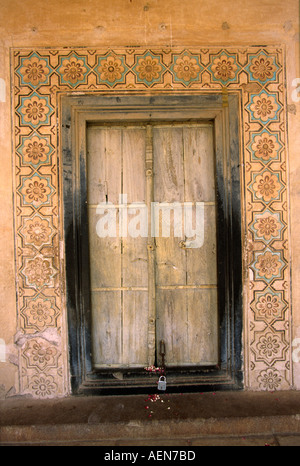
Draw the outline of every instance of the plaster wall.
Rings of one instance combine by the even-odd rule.
[[[300,270],[300,189],[299,185],[300,163],[299,151],[300,139],[300,98],[295,86],[300,83],[299,54],[299,2],[295,0],[255,0],[246,2],[241,0],[214,0],[210,1],[192,0],[185,2],[178,0],[71,0],[50,0],[46,3],[39,0],[1,0],[0,5],[0,155],[1,159],[0,182],[0,196],[1,200],[0,221],[1,240],[0,245],[1,266],[0,271],[1,292],[0,309],[0,397],[11,396],[20,392],[19,349],[22,343],[22,334],[18,333],[17,323],[15,257],[14,229],[13,200],[15,167],[12,162],[12,134],[10,48],[67,47],[89,47],[140,46],[155,45],[160,47],[169,46],[194,46],[201,47],[218,45],[240,47],[259,45],[284,46],[286,53],[286,86],[288,139],[287,168],[289,176],[290,234],[289,246],[291,255],[292,287],[291,307],[292,311],[293,381],[290,388],[300,389],[300,348],[300,342],[300,295],[299,278]],[[66,377],[60,395],[68,393],[69,388],[68,379],[67,351],[65,351],[63,365]],[[65,340],[62,345],[68,346]]]

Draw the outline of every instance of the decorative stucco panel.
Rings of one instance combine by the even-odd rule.
[[[42,398],[61,396],[69,393],[66,315],[64,300],[63,236],[61,206],[59,127],[59,96],[63,93],[195,93],[223,93],[225,106],[227,93],[237,93],[240,97],[241,178],[242,184],[243,253],[244,329],[243,350],[245,387],[255,390],[279,390],[292,388],[291,347],[290,272],[289,255],[285,81],[284,51],[279,47],[253,47],[167,48],[143,47],[104,49],[71,48],[55,49],[11,49],[13,99],[15,206],[15,240],[18,304],[18,329],[16,341],[20,354],[20,393]]]

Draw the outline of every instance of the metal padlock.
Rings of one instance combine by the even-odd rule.
[[[162,391],[166,390],[166,377],[164,376],[160,376],[158,382],[158,390],[162,390]]]

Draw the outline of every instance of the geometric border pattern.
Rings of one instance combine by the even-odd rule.
[[[227,92],[239,93],[241,106],[241,177],[243,188],[242,218],[245,238],[243,255],[244,323],[244,351],[245,387],[254,390],[280,390],[292,388],[291,344],[290,273],[288,235],[287,152],[285,89],[285,64],[284,51],[276,46],[239,47],[201,47],[146,47],[104,49],[84,48],[40,48],[33,50],[20,48],[11,50],[13,102],[15,188],[14,206],[18,309],[18,329],[16,340],[20,353],[20,394],[29,394],[36,398],[50,398],[68,394],[68,355],[62,342],[66,340],[67,331],[65,323],[63,253],[60,242],[63,238],[60,210],[59,168],[60,164],[58,106],[60,93],[173,93],[223,93],[225,103]]]

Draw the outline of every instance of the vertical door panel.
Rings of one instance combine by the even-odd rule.
[[[189,361],[193,362],[197,362],[202,365],[214,365],[218,363],[218,316],[217,311],[218,305],[217,294],[217,290],[213,288],[201,289],[187,289],[188,328],[189,342],[190,340],[189,351]]]
[[[133,238],[127,234],[130,221],[138,234],[138,227],[134,221],[139,213],[137,208],[127,209],[134,202],[145,202],[145,130],[141,128],[101,127],[94,126],[88,128],[88,193],[91,291],[92,309],[92,332],[93,360],[95,368],[111,368],[140,367],[147,364],[147,322],[148,306],[147,283],[147,257],[146,238],[139,235]],[[104,230],[114,219],[115,227],[106,234]],[[98,208],[101,202],[102,212]],[[109,211],[113,217],[107,216]],[[102,220],[106,218],[107,224]],[[110,203],[108,209],[106,203]],[[114,231],[114,237],[110,236]]]
[[[213,135],[212,126],[203,126],[193,126],[191,127],[183,127],[183,144],[185,181],[185,196],[187,201],[205,201],[215,201],[215,164]]]
[[[122,238],[122,256],[123,286],[142,286],[147,287],[148,282],[147,279],[148,270],[147,261],[147,237],[143,235],[143,214],[144,210],[142,205],[145,205],[146,186],[145,171],[145,128],[129,128],[123,130],[123,142],[122,187],[123,194],[126,198],[128,207],[125,221],[127,224],[127,236]]]
[[[91,293],[92,315],[92,352],[94,367],[117,367],[120,363],[120,356],[122,353],[122,314],[120,305],[121,301],[121,291],[113,291],[113,290],[97,292],[92,290]]]
[[[123,321],[122,326],[123,348],[123,361],[130,367],[143,367],[147,366],[148,355],[147,334],[148,292],[146,291],[123,291]]]
[[[157,350],[159,354],[159,344],[160,340],[164,340],[166,348],[166,357],[165,362],[167,366],[182,366],[189,362],[188,356],[189,352],[188,317],[187,302],[187,298],[185,289],[175,289],[168,287],[161,289],[159,285],[156,293],[157,311]]]
[[[216,209],[215,205],[210,205],[204,204],[204,224],[203,228],[204,242],[201,247],[189,248],[186,249],[187,273],[187,285],[217,285],[217,255],[216,232]]]
[[[121,170],[122,160],[120,156],[120,151],[122,144],[122,132],[120,128],[102,128],[95,126],[88,127],[87,156],[88,184],[88,203],[95,206],[99,203],[108,201],[114,204],[118,204],[121,187]]]
[[[206,126],[198,127],[184,127],[183,129],[185,188],[185,201],[190,202],[204,202],[204,222],[203,227],[204,243],[202,247],[191,248],[186,249],[187,261],[187,285],[217,285],[217,255],[216,232],[216,205],[215,182],[215,164],[213,135],[212,126]]]
[[[164,285],[184,285],[186,278],[185,251],[178,247],[180,241],[184,239],[182,226],[183,214],[181,204],[184,198],[184,178],[183,151],[182,128],[154,127],[153,132],[154,176],[154,200],[162,206],[157,210],[159,214],[158,217],[153,219],[156,223],[155,227],[160,234],[155,236],[156,246],[156,282],[157,286]],[[175,205],[179,204],[180,208]]]
[[[101,234],[98,229],[100,217],[97,213],[98,204],[109,202],[113,205],[118,204],[118,198],[121,188],[121,164],[120,151],[122,136],[120,129],[110,130],[106,128],[99,130],[96,126],[88,129],[87,153],[88,204],[89,224],[90,272],[92,315],[92,348],[94,364],[113,365],[118,364],[121,351],[121,332],[122,316],[120,304],[121,300],[121,293],[120,289],[121,283],[121,241],[117,236],[113,237],[109,234],[105,235],[105,230],[109,229],[110,222],[103,223]],[[110,214],[117,213],[111,209]],[[114,218],[116,226],[116,214]]]
[[[97,233],[97,227],[99,227],[99,220],[104,217],[97,214],[97,208],[99,204],[109,202],[113,205],[117,205],[119,200],[119,194],[121,191],[121,166],[120,149],[122,142],[122,132],[118,129],[109,130],[105,128],[101,129],[92,126],[88,131],[87,163],[88,183],[88,199],[89,227],[90,263],[91,290],[93,290],[103,287],[119,287],[121,284],[121,270],[120,261],[121,243],[118,236],[113,237],[110,234],[104,237],[106,231],[109,226],[109,221],[103,221],[103,234]],[[116,210],[111,209],[112,218],[117,219]],[[108,219],[108,215],[104,216]]]
[[[154,199],[161,203],[177,202],[181,205],[184,221],[188,220],[184,215],[186,205],[191,202],[193,206],[191,218],[193,222],[188,230],[185,222],[181,236],[174,234],[167,238],[156,237],[156,284],[157,346],[162,338],[166,343],[166,366],[196,366],[217,364],[218,360],[217,286],[216,231],[215,169],[212,126],[190,126],[158,127],[153,131],[154,163],[155,168]],[[202,203],[200,208],[204,210],[200,225],[196,223],[196,202]],[[188,236],[194,230],[201,233],[201,243],[191,243],[187,240],[196,240],[196,236]]]
[[[147,366],[147,354],[148,350],[147,341],[148,291],[147,237],[142,236],[143,220],[140,204],[144,204],[146,191],[145,170],[145,128],[124,128],[122,132],[122,192],[127,202],[127,215],[125,220],[127,236],[122,237],[122,285],[124,289],[122,293],[122,310],[123,316],[122,327],[123,349],[123,363],[131,367]]]

